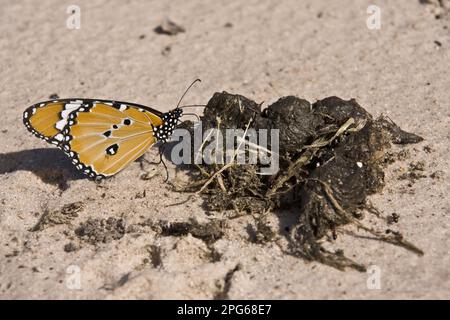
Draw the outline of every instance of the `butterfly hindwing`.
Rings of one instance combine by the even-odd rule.
[[[110,102],[95,102],[70,114],[67,124],[63,131],[64,138],[63,149],[69,156],[78,169],[93,178],[100,178],[113,175],[121,170],[129,163],[141,156],[156,140],[153,134],[153,126],[158,126],[162,124],[161,117],[146,110],[125,104],[114,104]]]
[[[72,160],[77,169],[92,178],[96,179],[113,175],[121,170],[128,164],[138,158],[151,146],[157,141],[154,132],[154,127],[163,127],[163,114],[155,110],[135,104],[105,100],[71,99],[65,99],[47,102],[32,106],[24,112],[24,122],[28,129],[36,135],[61,148]]]

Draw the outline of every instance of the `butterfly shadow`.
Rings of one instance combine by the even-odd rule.
[[[76,180],[86,178],[81,173],[76,170],[71,162],[61,150],[52,148],[40,148],[7,153],[0,153],[0,174],[9,173],[17,171],[30,171],[39,177],[43,182],[57,186],[62,190],[69,188],[67,182],[71,180]]]

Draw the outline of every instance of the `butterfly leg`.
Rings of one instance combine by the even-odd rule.
[[[160,158],[158,162],[149,161],[142,157],[142,161],[146,162],[147,164],[158,165],[162,163],[165,169],[166,173],[166,178],[163,182],[167,182],[169,178],[169,174],[168,169],[163,158],[165,147],[165,143],[161,143],[158,148],[159,158]],[[143,169],[142,162],[141,163],[141,169]]]
[[[169,180],[169,172],[164,160],[163,157],[166,144],[166,141],[159,146],[159,152],[160,158],[159,163],[162,163],[165,169],[166,173],[166,179],[163,181],[166,182]]]

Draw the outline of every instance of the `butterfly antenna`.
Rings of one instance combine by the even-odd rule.
[[[207,105],[194,104],[192,105],[184,105],[178,108],[181,108],[179,109],[194,107],[201,107],[205,108]]]
[[[195,116],[200,123],[200,118],[197,114],[191,113],[184,113],[183,116],[187,116],[192,115],[190,116]]]
[[[193,85],[198,82],[202,82],[201,81],[200,79],[197,79],[195,80],[190,84],[181,97],[177,105],[177,109],[178,108],[180,104],[184,97]]]

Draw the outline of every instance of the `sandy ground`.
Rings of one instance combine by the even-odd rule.
[[[411,0],[391,1],[342,0],[338,1],[170,1],[75,1],[81,7],[81,30],[66,29],[68,2],[46,1],[2,1],[0,15],[0,210],[0,298],[120,298],[166,299],[171,298],[276,298],[371,298],[450,298],[449,217],[449,118],[450,14],[434,5]],[[192,217],[203,223],[224,214],[205,212],[200,198],[175,207],[169,205],[186,199],[186,195],[172,191],[160,174],[149,180],[140,179],[141,173],[155,168],[133,163],[123,172],[99,185],[79,177],[62,153],[30,135],[22,124],[22,113],[25,108],[56,93],[61,97],[83,97],[113,99],[142,103],[165,111],[172,108],[187,85],[198,76],[203,82],[191,91],[184,103],[206,103],[214,92],[224,90],[269,103],[284,95],[297,95],[312,101],[333,95],[346,99],[354,98],[374,115],[387,114],[403,128],[421,135],[426,141],[409,147],[410,157],[388,168],[384,192],[371,198],[372,203],[386,216],[394,212],[400,215],[399,223],[393,227],[426,252],[422,257],[388,244],[343,233],[330,247],[343,249],[348,256],[362,263],[379,267],[381,290],[367,287],[368,274],[351,270],[344,272],[316,263],[310,263],[282,252],[284,227],[295,222],[295,213],[279,213],[271,217],[280,230],[279,244],[258,245],[248,241],[253,218],[244,217],[228,221],[224,237],[208,247],[203,241],[190,235],[182,237],[161,236],[142,221],[187,221]],[[123,219],[127,233],[113,220],[113,235],[102,243],[92,244],[76,236],[74,231],[89,218],[111,219]],[[78,200],[84,203],[82,210],[58,224],[30,232],[46,210],[52,212]],[[425,161],[424,177],[411,184],[398,178],[409,162]],[[166,17],[182,25],[187,31],[174,36],[157,34],[153,30]],[[381,30],[369,30],[366,26],[367,8],[372,2],[381,8]],[[157,151],[153,149],[146,154],[148,160],[156,159]],[[376,223],[375,218],[367,217],[365,223]],[[378,223],[379,229],[387,228],[386,223]]]

